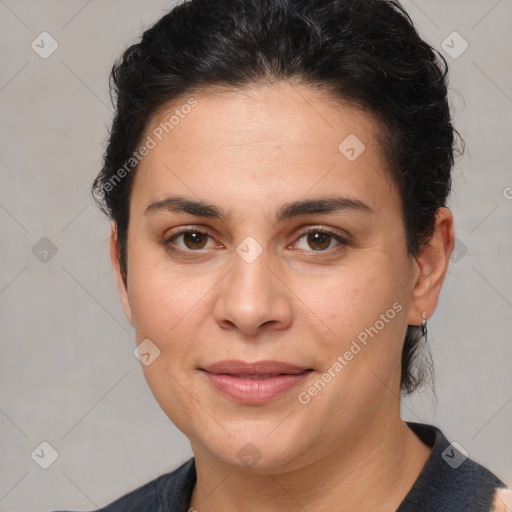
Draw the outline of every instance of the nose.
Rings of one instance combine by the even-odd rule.
[[[214,310],[215,321],[221,328],[226,329],[238,330],[246,336],[256,336],[276,330],[286,329],[293,321],[293,310],[291,306],[292,293],[277,275],[279,275],[272,267],[276,266],[267,253],[264,251],[256,260],[249,263],[237,254],[234,254],[234,267],[222,281],[222,285],[219,289]]]

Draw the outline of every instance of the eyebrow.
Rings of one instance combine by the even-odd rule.
[[[314,199],[296,201],[282,205],[276,212],[276,221],[279,222],[304,215],[325,214],[334,213],[344,211],[358,211],[364,213],[375,213],[371,207],[358,199],[340,196],[327,197]],[[162,211],[174,213],[187,213],[195,216],[225,221],[229,217],[222,208],[199,200],[194,200],[178,196],[172,196],[151,203],[145,210],[144,214],[151,214]]]

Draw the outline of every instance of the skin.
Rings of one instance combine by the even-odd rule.
[[[505,489],[496,489],[495,495],[493,501],[493,506],[490,512],[509,512],[512,508],[512,491]]]
[[[193,96],[199,104],[142,160],[135,175],[131,198],[128,237],[128,266],[126,286],[120,271],[115,224],[112,228],[111,255],[126,316],[135,328],[137,343],[149,338],[161,352],[152,364],[143,367],[148,384],[162,409],[191,442],[198,477],[190,506],[201,512],[215,511],[340,510],[395,510],[415,482],[431,451],[400,419],[400,358],[407,324],[420,325],[423,311],[429,319],[435,309],[454,244],[453,218],[449,209],[439,208],[434,236],[415,259],[407,253],[400,199],[390,177],[377,137],[378,126],[370,115],[302,86],[281,83],[263,87],[214,94],[211,90]],[[199,368],[227,358],[252,362],[271,358],[314,369],[300,386],[266,403],[254,405],[236,402],[216,391]],[[308,404],[299,403],[297,394],[311,387],[364,329],[371,326],[396,302],[402,309]],[[363,202],[371,211],[350,208],[335,212],[306,214],[276,223],[275,214],[282,205],[299,200],[331,197],[336,194]],[[220,220],[160,209],[145,214],[146,207],[171,195],[205,201],[225,211],[227,217]],[[338,149],[340,142],[353,133],[367,146],[355,161],[349,161]],[[259,243],[263,253],[249,264],[235,250],[248,235]],[[255,445],[259,460],[251,467],[236,454],[248,443]],[[318,241],[307,236],[307,231],[330,231],[350,240],[345,246],[332,237]],[[168,238],[185,225],[210,235],[197,238],[182,235],[170,242]],[[174,103],[148,126],[147,135],[187,99]],[[169,245],[189,252],[179,255],[168,250]]]

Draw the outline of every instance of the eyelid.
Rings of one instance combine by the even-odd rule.
[[[195,233],[199,233],[207,236],[212,239],[216,238],[209,229],[203,226],[188,225],[177,228],[169,235],[165,234],[163,237],[163,243],[166,245],[173,241],[173,239],[177,237],[182,234],[191,232]],[[198,253],[202,251],[200,250],[195,251],[191,250],[184,250],[180,248],[177,248],[176,251],[180,251],[186,253]],[[223,245],[222,243],[218,245]]]
[[[177,247],[170,247],[170,243],[181,234],[191,232],[203,234],[214,240],[215,237],[208,228],[201,226],[187,225],[175,229],[172,234],[163,236],[163,243],[173,252],[184,254],[199,254],[205,251],[201,249],[197,250],[187,250]],[[347,246],[351,244],[351,236],[345,232],[340,233],[340,231],[334,228],[319,226],[307,226],[299,231],[295,236],[295,240],[292,245],[296,244],[303,236],[312,233],[323,233],[331,236],[342,246]],[[309,250],[302,250],[314,254],[331,253],[340,247],[335,247],[333,248],[321,251]],[[224,244],[218,244],[222,246]]]
[[[308,234],[311,232],[318,232],[330,235],[342,239],[346,244],[350,243],[352,239],[351,235],[347,232],[338,228],[327,227],[319,225],[308,226],[302,230],[301,229],[297,235],[299,238],[306,234]]]
[[[321,258],[326,258],[334,256],[351,245],[351,237],[347,234],[341,234],[332,228],[309,226],[296,235],[296,240],[291,244],[294,246],[306,235],[313,233],[319,233],[331,236],[337,243],[337,245],[331,248],[324,250],[302,249],[295,249],[301,252],[307,254],[308,257]]]

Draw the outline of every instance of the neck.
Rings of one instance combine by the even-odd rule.
[[[262,471],[234,468],[225,464],[193,446],[196,463],[197,482],[192,495],[190,506],[198,512],[231,512],[242,510],[249,512],[264,510],[270,512],[286,510],[331,511],[348,511],[355,512],[372,509],[395,511],[401,503],[419,475],[432,450],[424,444],[398,416],[393,419],[389,419],[384,423],[376,421],[363,431],[359,429],[347,440],[332,449],[326,456],[288,472]]]

